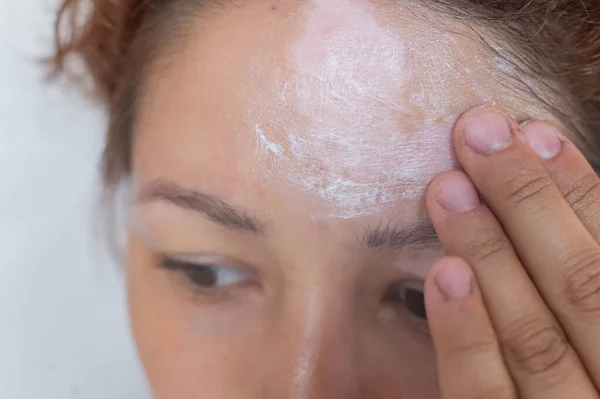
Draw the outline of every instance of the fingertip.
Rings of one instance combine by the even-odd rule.
[[[436,291],[438,297],[444,301],[449,302],[461,299],[472,295],[475,289],[475,280],[470,265],[463,259],[458,257],[446,256],[436,261],[431,270],[428,277],[429,289]]]
[[[542,161],[546,161],[558,156],[563,147],[564,142],[566,141],[563,135],[553,126],[545,122],[534,120],[521,125],[521,130],[528,143]]]
[[[459,117],[455,125],[453,132],[453,139],[454,147],[462,164],[461,156],[462,150],[467,145],[466,138],[466,129],[470,122],[476,118],[486,114],[498,114],[506,119],[509,126],[510,131],[514,134],[519,131],[519,125],[507,112],[502,109],[492,105],[480,105],[482,106],[475,107],[468,110]]]
[[[426,205],[430,216],[434,224],[445,217],[446,215],[455,213],[458,214],[472,211],[481,205],[481,200],[478,191],[470,179],[464,172],[455,170],[442,173],[435,178],[431,183],[428,188],[426,199]]]
[[[475,289],[475,284],[472,272],[468,264],[462,258],[451,256],[445,256],[435,261],[427,276],[424,287],[425,304],[429,320],[438,318],[438,315],[448,315],[448,308],[455,308],[455,303],[460,302],[461,293],[463,298],[470,295]],[[463,280],[457,282],[452,279]]]
[[[437,194],[444,180],[451,175],[457,171],[450,170],[441,173],[434,177],[429,184],[426,193],[426,204],[430,213],[431,213],[434,207],[437,206]]]

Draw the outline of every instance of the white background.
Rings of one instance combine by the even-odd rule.
[[[75,90],[44,83],[44,70],[36,60],[51,50],[51,30],[57,0],[0,0],[0,399],[60,399],[71,398],[100,399],[133,399],[149,397],[129,334],[122,278],[117,261],[108,256],[95,220],[98,215],[98,163],[104,126],[103,114]]]

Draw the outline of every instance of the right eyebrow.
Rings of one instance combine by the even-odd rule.
[[[155,201],[166,201],[181,208],[202,214],[214,222],[227,228],[245,231],[255,234],[263,234],[265,230],[264,226],[255,218],[251,216],[244,210],[238,207],[232,205],[215,196],[188,189],[174,182],[163,179],[156,179],[144,186],[140,191],[136,199],[136,203],[147,203]]]
[[[430,220],[428,219],[409,225],[402,225],[389,223],[384,225],[370,226],[365,229],[362,239],[362,246],[372,251],[398,251],[406,249],[413,249],[417,250],[424,249],[437,249],[442,247],[434,227]]]

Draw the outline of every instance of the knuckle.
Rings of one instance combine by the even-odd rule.
[[[585,250],[573,255],[567,259],[566,264],[570,265],[569,270],[563,280],[564,282],[563,293],[569,305],[578,312],[589,314],[600,314],[600,254],[594,250]]]
[[[463,362],[467,359],[475,359],[488,357],[490,353],[498,353],[498,348],[497,343],[492,340],[478,340],[464,343],[456,344],[450,347],[446,352],[446,356],[450,359],[456,360],[456,362]]]
[[[531,201],[536,201],[550,194],[553,184],[551,178],[546,174],[533,175],[529,172],[523,171],[519,171],[512,176],[504,185],[504,189],[507,194],[505,200],[506,202],[518,205]]]
[[[584,210],[594,204],[598,204],[600,197],[600,180],[594,172],[589,172],[576,181],[572,189],[564,194],[564,198],[575,211]]]
[[[488,235],[477,235],[476,239],[472,240],[464,245],[464,253],[465,257],[469,262],[478,263],[487,261],[503,254],[510,250],[511,245],[507,238],[490,232]]]
[[[565,334],[560,327],[537,316],[532,316],[519,319],[508,328],[502,343],[502,348],[505,358],[513,365],[530,375],[549,374],[560,368],[568,353],[569,348]]]

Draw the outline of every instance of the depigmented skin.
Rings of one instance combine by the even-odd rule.
[[[508,96],[494,79],[494,59],[466,36],[452,33],[461,26],[424,11],[425,19],[358,0],[318,0],[310,2],[279,1],[273,9],[268,1],[251,1],[202,17],[187,39],[160,60],[150,77],[140,105],[133,143],[133,185],[135,197],[128,234],[127,277],[132,326],[140,354],[157,399],[232,398],[345,398],[439,398],[433,351],[424,323],[401,302],[388,302],[385,293],[395,284],[422,281],[431,263],[442,253],[430,239],[425,246],[396,247],[363,243],[364,231],[401,232],[427,221],[422,194],[432,176],[454,166],[449,137],[454,119],[467,108],[486,102],[527,110],[516,98]],[[233,267],[252,277],[252,283],[208,292],[193,290],[183,275],[156,267],[164,254],[192,259],[212,259],[214,266]],[[173,182],[189,191],[219,198],[215,206],[222,210],[222,200],[245,216],[228,224],[192,211],[186,201],[138,200],[156,180]]]
[[[289,18],[281,29],[282,35],[259,48],[246,73],[247,90],[249,139],[258,141],[258,152],[274,185],[295,195],[306,195],[326,205],[326,209],[314,212],[313,217],[351,219],[396,207],[397,201],[421,198],[428,182],[439,172],[453,168],[455,164],[448,138],[457,115],[474,105],[501,103],[508,90],[506,81],[501,81],[506,65],[486,52],[456,24],[422,10],[407,7],[396,11],[394,18],[386,20],[369,3],[344,0],[315,1]],[[511,106],[528,111],[525,105],[514,99]],[[425,20],[414,18],[420,12]]]

